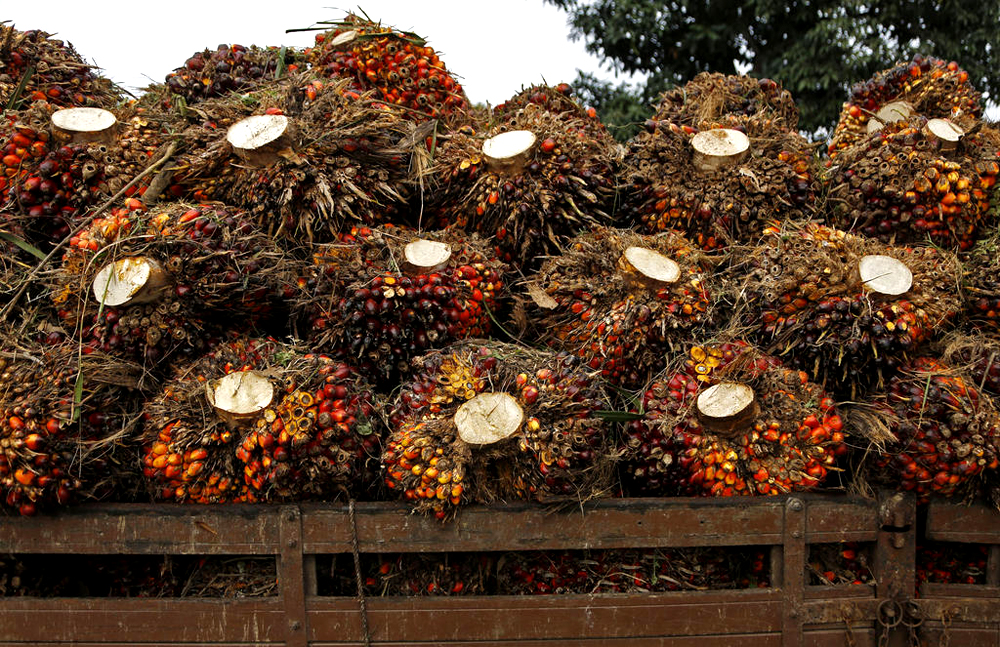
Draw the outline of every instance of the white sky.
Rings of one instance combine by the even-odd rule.
[[[40,29],[72,43],[85,59],[103,69],[105,75],[131,91],[159,81],[196,51],[215,48],[220,44],[305,46],[312,43],[315,32],[285,34],[285,29],[307,27],[319,20],[339,20],[350,10],[360,7],[375,21],[421,35],[438,51],[450,72],[458,76],[472,102],[501,103],[525,86],[544,81],[553,84],[573,81],[577,68],[611,79],[613,74],[599,70],[599,59],[585,52],[583,42],[570,42],[566,13],[538,0],[503,0],[492,5],[471,0],[366,0],[333,5],[336,0],[311,1],[211,0],[167,0],[157,3],[117,0],[1,0],[0,20],[10,20],[19,30]]]

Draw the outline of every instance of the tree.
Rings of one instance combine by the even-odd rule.
[[[640,93],[627,88],[623,91],[635,97],[652,97],[676,84],[683,84],[701,71],[748,74],[775,79],[792,93],[801,111],[800,128],[810,131],[833,126],[851,85],[918,53],[956,61],[968,72],[975,87],[994,100],[1000,91],[1000,3],[960,0],[668,0],[661,2],[641,0],[544,0],[569,12],[572,39],[585,38],[587,50],[601,57],[614,71],[648,74],[646,86]],[[611,97],[620,111],[622,96],[611,85],[581,78],[576,84],[587,87],[588,98]],[[593,106],[604,116],[606,107],[596,102]]]

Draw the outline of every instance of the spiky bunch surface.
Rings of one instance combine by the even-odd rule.
[[[330,499],[344,493],[365,491],[366,462],[379,454],[379,438],[374,425],[374,398],[364,379],[352,368],[322,355],[304,354],[300,349],[268,340],[239,339],[221,344],[212,352],[181,370],[145,408],[143,471],[152,492],[158,498],[183,502],[208,503],[243,501]],[[222,376],[251,371],[266,377],[274,388],[273,398],[261,409],[239,417],[223,416],[208,401],[207,390]]]
[[[930,357],[920,357],[913,360],[889,383],[886,395],[875,402],[896,439],[881,454],[876,464],[879,476],[903,490],[914,492],[922,503],[933,496],[971,496],[985,475],[995,471],[1000,463],[1000,415],[990,399],[981,395],[979,390],[967,374]]]
[[[198,201],[220,201],[252,212],[263,229],[289,238],[314,242],[334,242],[349,224],[390,222],[402,218],[408,191],[408,165],[413,144],[412,125],[401,118],[398,111],[373,103],[371,95],[361,95],[348,89],[347,81],[325,82],[308,75],[300,74],[270,82],[255,92],[212,99],[199,104],[197,113],[203,118],[195,124],[183,119],[176,124],[186,151],[173,163],[176,170],[170,192]],[[228,128],[245,117],[265,114],[286,116],[290,122],[290,146],[278,152],[275,162],[258,167],[239,159],[227,139]]]
[[[652,375],[664,369],[670,348],[700,331],[704,332],[714,324],[716,307],[707,264],[703,254],[682,236],[669,232],[653,236],[643,236],[630,231],[601,228],[568,241],[564,254],[548,259],[530,281],[550,298],[537,300],[529,315],[543,342],[555,349],[568,351],[581,357],[586,365],[601,372],[602,377],[632,387],[644,385]],[[650,285],[623,256],[630,247],[639,247],[660,254],[677,263],[681,272],[675,283]]]
[[[990,201],[1000,168],[1000,132],[989,126],[981,126],[973,133],[974,123],[968,120],[955,122],[967,130],[954,153],[941,151],[939,140],[925,133],[927,119],[919,116],[889,124],[879,131],[859,140],[856,145],[841,152],[828,170],[829,197],[833,206],[829,217],[831,225],[890,243],[931,243],[946,249],[966,251],[978,240],[980,229],[988,222]]]
[[[23,515],[33,515],[40,509],[66,505],[76,500],[107,495],[114,489],[116,479],[132,467],[127,444],[127,431],[137,412],[136,401],[124,384],[134,385],[138,377],[137,368],[98,354],[81,355],[75,344],[25,349],[5,343],[0,358],[0,504]]]
[[[643,396],[643,419],[630,425],[625,466],[625,490],[638,493],[707,496],[775,495],[815,488],[825,480],[838,455],[845,453],[843,425],[832,399],[803,372],[783,367],[777,359],[761,354],[742,343],[692,347],[682,369],[654,383]],[[699,414],[697,397],[708,388],[721,383],[738,383],[752,388],[757,404],[756,412],[732,430],[716,431]]]
[[[332,77],[349,79],[362,91],[372,91],[378,100],[401,107],[408,118],[417,121],[440,119],[450,124],[466,120],[470,104],[460,83],[448,70],[434,49],[422,38],[413,33],[400,31],[350,13],[343,21],[333,23],[334,28],[316,36],[315,46],[306,52],[306,59],[318,73]]]
[[[528,100],[519,108],[495,112],[499,125],[477,134],[468,129],[453,132],[436,143],[433,201],[429,214],[435,227],[454,226],[495,238],[497,250],[502,260],[528,270],[537,269],[543,257],[558,254],[568,239],[595,226],[612,224],[610,213],[615,192],[614,177],[622,152],[605,127],[577,104],[564,98],[539,103]],[[501,167],[490,162],[484,154],[484,143],[493,137],[512,131],[530,131],[536,138],[534,146],[525,152],[521,162]],[[563,96],[535,90],[541,96]]]
[[[819,186],[811,147],[803,137],[760,118],[728,116],[691,126],[668,121],[648,121],[645,130],[631,140],[621,180],[625,192],[623,211],[641,232],[650,233],[672,230],[680,232],[705,249],[713,249],[754,239],[765,222],[807,217],[815,211],[814,202]],[[725,127],[743,132],[750,140],[750,156],[733,167],[700,172],[693,165],[692,139],[699,133]]]
[[[957,287],[960,266],[954,255],[931,248],[895,247],[820,225],[788,223],[783,227],[768,227],[759,246],[746,251],[747,264],[742,286],[749,305],[747,322],[762,345],[846,397],[854,397],[882,383],[923,342],[938,334],[960,307]],[[858,264],[867,255],[885,255],[903,263],[912,273],[912,288],[896,296],[876,293],[862,284]]]
[[[960,68],[958,63],[916,53],[910,62],[899,63],[874,75],[866,81],[854,84],[843,107],[828,149],[831,158],[836,156],[865,138],[868,133],[868,123],[882,107],[894,102],[906,102],[916,113],[929,118],[946,118],[962,114],[975,117],[982,113],[981,96],[968,81],[968,73]]]
[[[383,380],[408,372],[410,359],[431,349],[468,337],[484,337],[491,331],[494,314],[506,291],[504,280],[505,265],[497,260],[485,242],[474,234],[468,235],[456,230],[419,234],[409,229],[356,227],[341,237],[342,243],[321,247],[300,280],[294,308],[304,321],[304,335],[320,349],[351,362]],[[404,258],[406,245],[419,239],[444,243],[450,247],[451,255],[445,266],[430,271],[407,270]]]
[[[790,131],[796,131],[799,114],[791,94],[775,81],[765,78],[758,79],[750,76],[703,72],[687,83],[662,94],[653,119],[696,127],[703,122],[719,120],[729,116],[752,117],[771,121],[775,126]]]
[[[256,87],[269,80],[297,70],[303,55],[290,48],[246,46],[238,44],[222,44],[214,51],[207,49],[195,53],[185,61],[184,65],[169,73],[165,79],[166,86],[172,94],[182,97],[189,104],[195,104],[205,99],[222,96],[231,92],[245,92]]]
[[[48,33],[38,30],[20,31],[9,25],[0,25],[0,105],[9,106],[14,98],[23,102],[46,101],[55,105],[67,107],[83,106],[110,107],[115,105],[120,97],[109,80],[94,74],[94,68],[86,63],[71,45],[49,37]]]
[[[181,203],[168,203],[149,212],[115,209],[95,220],[89,228],[72,237],[61,267],[52,278],[53,302],[62,320],[89,346],[135,358],[143,358],[153,367],[177,353],[189,354],[207,351],[209,339],[227,329],[248,329],[277,307],[276,303],[293,281],[285,256],[269,237],[255,229],[246,212],[222,206],[197,206]],[[129,258],[154,260],[167,274],[166,284],[148,299],[114,306],[103,303],[104,288],[93,284],[102,270],[116,262]]]
[[[609,483],[613,447],[606,424],[594,414],[608,405],[591,371],[581,369],[573,356],[542,352],[508,344],[469,339],[415,359],[416,376],[402,387],[393,416],[392,429],[383,457],[385,483],[395,496],[413,503],[416,510],[447,519],[466,503],[516,499],[550,502],[584,500],[601,495]],[[462,405],[483,393],[505,394],[514,400],[524,416],[513,434],[493,444],[472,444],[461,439],[455,417]]]

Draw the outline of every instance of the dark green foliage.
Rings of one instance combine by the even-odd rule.
[[[648,74],[648,84],[641,94],[648,98],[676,84],[683,84],[700,72],[747,73],[780,81],[793,95],[801,111],[800,127],[808,132],[833,125],[851,84],[868,79],[871,75],[919,52],[957,62],[970,73],[970,81],[995,104],[1000,91],[1000,3],[963,0],[888,0],[874,3],[855,0],[668,0],[660,3],[641,0],[544,0],[569,12],[572,38],[585,38],[588,50],[604,58],[614,71]],[[602,117],[624,111],[620,100],[634,89],[616,90],[609,84],[594,95],[608,102],[593,101]],[[589,82],[582,74],[575,85],[586,86]]]

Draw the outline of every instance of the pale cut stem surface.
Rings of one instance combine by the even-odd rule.
[[[487,445],[496,443],[512,436],[520,429],[524,419],[524,411],[513,397],[506,393],[496,392],[488,392],[477,395],[459,407],[453,419],[460,438],[467,443],[475,445]]]
[[[867,128],[868,133],[876,132],[882,129],[887,125],[902,120],[907,119],[914,114],[913,107],[908,102],[902,101],[897,101],[885,105],[868,121]]]
[[[92,292],[100,304],[113,307],[151,302],[160,298],[165,290],[171,286],[170,276],[155,259],[144,257],[129,257],[115,261],[104,266],[97,274],[92,283]]]
[[[491,168],[496,171],[504,171],[517,172],[521,170],[532,155],[537,139],[534,133],[526,130],[516,130],[499,134],[486,140],[483,144],[482,149],[483,154]]]
[[[743,132],[731,129],[710,129],[696,134],[691,140],[691,145],[694,150],[692,162],[696,169],[705,172],[715,171],[736,165],[746,158],[750,150],[750,140]]]
[[[946,153],[954,152],[965,133],[963,129],[953,122],[947,119],[936,118],[928,121],[925,127],[925,133],[939,142],[939,147],[941,152]]]
[[[99,108],[81,107],[61,109],[53,113],[51,119],[52,124],[60,140],[70,144],[98,143],[111,144],[115,141],[118,121],[113,113]]]
[[[274,399],[274,386],[268,378],[256,371],[239,371],[224,376],[206,384],[206,398],[221,417],[229,421],[253,417],[268,407]]]
[[[244,119],[232,125],[227,132],[227,139],[237,156],[254,166],[263,167],[274,163],[283,157],[290,158],[295,155],[292,151],[291,124],[285,115],[255,115]]]
[[[891,257],[882,255],[869,255],[863,257],[859,262],[858,266],[861,282],[867,290],[880,294],[891,296],[902,295],[911,289],[913,281],[913,276],[911,271],[903,262]]]
[[[675,261],[653,250],[644,247],[632,246],[625,250],[621,262],[629,278],[645,286],[656,289],[669,286],[677,282],[681,275],[681,268]]]
[[[745,384],[732,382],[722,382],[706,389],[697,396],[696,405],[698,416],[703,425],[711,430],[719,432],[732,432],[751,423],[759,411],[755,394],[752,388]]]
[[[416,275],[427,274],[440,271],[447,267],[452,254],[451,246],[445,243],[423,239],[418,239],[406,245],[404,249],[404,256],[403,271],[410,275]]]

